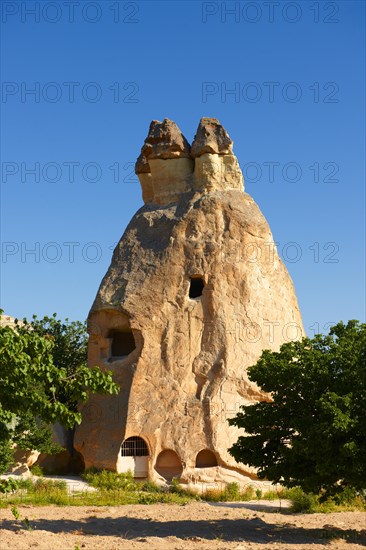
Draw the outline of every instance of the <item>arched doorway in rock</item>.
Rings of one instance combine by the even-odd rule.
[[[174,477],[179,478],[183,472],[183,468],[182,463],[180,458],[176,452],[170,449],[166,449],[161,452],[158,456],[156,460],[155,469],[162,477],[168,481],[171,481]]]
[[[196,468],[205,468],[218,466],[217,458],[216,457],[214,453],[208,449],[203,449],[197,454],[196,459]]]
[[[139,436],[132,436],[123,441],[117,463],[117,472],[122,473],[131,470],[135,478],[144,478],[148,476],[149,450],[147,444],[144,439]]]

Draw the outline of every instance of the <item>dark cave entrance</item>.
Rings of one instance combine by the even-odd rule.
[[[202,276],[195,276],[191,277],[190,281],[189,298],[198,298],[202,295],[205,284]]]
[[[133,334],[131,330],[118,330],[114,329],[109,332],[108,337],[112,339],[111,346],[111,357],[121,357],[129,355],[136,347],[135,340]]]

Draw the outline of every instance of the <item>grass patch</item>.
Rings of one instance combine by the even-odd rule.
[[[121,490],[133,492],[133,491],[137,490],[137,483],[134,479],[131,471],[124,473],[118,473],[106,470],[100,471],[90,470],[85,472],[82,477],[93,487],[102,490]]]
[[[224,489],[209,489],[200,497],[196,492],[183,488],[175,478],[169,486],[160,486],[151,481],[135,481],[131,472],[120,474],[104,470],[99,472],[95,471],[87,471],[82,477],[97,490],[92,492],[84,491],[77,493],[70,493],[64,481],[40,478],[35,481],[31,479],[21,479],[9,478],[0,480],[0,508],[25,504],[39,505],[110,506],[136,504],[173,503],[183,505],[191,501],[229,502],[267,499],[265,500],[288,499],[292,501],[291,511],[295,513],[323,513],[343,511],[366,511],[366,499],[351,490],[346,490],[341,494],[325,501],[321,500],[321,495],[306,494],[299,488],[273,490],[265,493],[250,486],[241,491],[238,483],[228,483]]]
[[[240,492],[239,484],[235,482],[226,485],[224,489],[209,489],[202,494],[202,499],[206,501],[217,502],[225,502],[245,500],[251,500],[254,494],[254,490],[250,487],[243,492]]]
[[[220,502],[250,501],[255,499],[260,500],[264,499],[273,501],[274,500],[287,498],[287,492],[283,489],[264,492],[260,489],[256,489],[251,486],[249,486],[242,490],[237,482],[226,484],[226,487],[222,489],[209,489],[203,493],[202,498],[204,501]]]
[[[14,506],[23,504],[44,505],[54,504],[59,505],[86,506],[90,505],[99,506],[110,506],[132,504],[174,503],[183,505],[193,500],[200,500],[199,496],[182,488],[176,480],[170,487],[161,487],[150,481],[135,481],[130,472],[121,474],[104,470],[100,472],[92,471],[86,472],[83,477],[96,491],[91,492],[83,491],[76,493],[69,493],[65,482],[52,480],[40,479],[34,481],[30,479],[24,480],[20,479],[10,483],[7,491],[0,495],[0,507]]]
[[[49,504],[64,505],[69,504],[66,482],[62,481],[56,481],[41,479],[34,481],[31,479],[21,479],[15,480],[16,484],[16,487],[0,496],[0,507],[3,507],[26,504],[42,505]]]

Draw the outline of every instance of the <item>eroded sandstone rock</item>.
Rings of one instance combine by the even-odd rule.
[[[139,178],[142,189],[144,203],[153,202],[160,204],[168,204],[177,200],[179,195],[191,189],[194,164],[190,156],[190,145],[176,124],[167,118],[162,122],[155,120],[151,122],[148,134],[135,165],[135,171]]]
[[[233,143],[226,131],[216,118],[203,117],[200,121],[191,149],[191,156],[195,158],[207,153],[222,154],[228,155],[232,154],[232,147]]]
[[[169,159],[185,157],[190,157],[190,145],[176,124],[171,119],[165,119],[162,122],[155,120],[151,122],[148,135],[141,150],[141,154],[136,164],[136,171],[138,174],[140,170],[145,171],[144,164],[151,159]]]
[[[151,159],[152,197],[133,217],[114,252],[111,264],[102,282],[89,315],[89,365],[111,370],[121,389],[119,396],[93,396],[83,410],[83,422],[76,431],[75,446],[84,458],[86,467],[106,468],[121,471],[131,468],[137,477],[148,477],[158,480],[178,477],[189,482],[233,480],[233,476],[246,482],[255,478],[255,470],[235,462],[227,450],[241,433],[237,428],[229,426],[227,420],[238,412],[240,406],[269,398],[247,378],[247,367],[257,362],[263,348],[276,350],[285,341],[303,336],[302,322],[291,278],[278,255],[269,226],[253,199],[243,191],[243,178],[226,133],[215,118],[212,123],[200,122],[198,136],[207,128],[211,151],[206,153],[203,138],[197,139],[196,157],[160,158]]]
[[[8,471],[8,473],[16,475],[30,476],[30,469],[36,462],[41,452],[34,450],[24,450],[14,444],[14,449],[13,462],[11,466]]]

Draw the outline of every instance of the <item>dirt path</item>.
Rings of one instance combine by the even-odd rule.
[[[256,549],[273,549],[322,550],[326,547],[332,549],[360,549],[366,546],[366,513],[357,512],[307,515],[290,513],[285,510],[281,512],[256,511],[246,507],[228,504],[190,503],[184,506],[165,504],[147,505],[131,505],[111,507],[62,507],[50,506],[44,507],[24,506],[18,507],[21,517],[29,519],[32,530],[27,530],[14,520],[10,509],[0,509],[0,549],[20,550],[34,548],[38,550],[49,550],[56,547],[62,550],[73,550],[77,549],[96,550],[143,549],[150,550],[233,549],[237,550]]]

